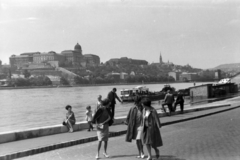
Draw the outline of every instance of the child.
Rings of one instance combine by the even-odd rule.
[[[88,122],[89,126],[88,132],[89,131],[92,129],[93,131],[92,120],[92,113],[91,106],[87,106],[86,109],[87,110],[86,113],[86,121]]]

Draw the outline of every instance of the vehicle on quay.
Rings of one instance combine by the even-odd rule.
[[[175,89],[169,85],[165,85],[163,89],[161,91],[153,92],[148,90],[150,89],[145,86],[138,86],[134,88],[130,89],[124,89],[120,90],[120,98],[125,102],[130,102],[134,101],[134,97],[137,96],[139,96],[143,98],[148,98],[152,101],[158,101],[164,99],[164,98],[166,94],[167,90],[175,91]]]

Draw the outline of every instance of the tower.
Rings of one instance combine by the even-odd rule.
[[[162,64],[163,64],[161,53],[160,51],[160,59],[159,63]]]

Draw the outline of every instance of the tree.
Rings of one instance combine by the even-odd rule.
[[[46,76],[38,76],[36,77],[30,78],[29,80],[31,85],[36,86],[41,86],[52,85],[52,81]]]
[[[25,78],[29,78],[31,75],[29,71],[28,70],[24,70],[23,74]]]
[[[60,79],[60,83],[63,85],[69,85],[69,82],[66,78],[62,77]]]
[[[22,78],[18,78],[16,79],[15,80],[15,85],[18,86],[30,86],[31,84],[29,80],[27,79]]]

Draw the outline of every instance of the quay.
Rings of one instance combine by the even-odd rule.
[[[64,126],[51,126],[39,129],[28,130],[26,131],[19,131],[19,135],[21,132],[22,138],[18,139],[13,139],[6,142],[1,142],[0,147],[0,160],[6,160],[19,158],[37,154],[49,151],[67,147],[86,143],[90,142],[97,141],[96,131],[89,132],[86,130],[87,126],[86,122],[79,122],[75,127],[79,130],[72,133],[66,133],[67,131]],[[163,127],[169,125],[194,119],[201,118],[219,113],[228,111],[233,110],[240,107],[240,96],[232,98],[207,104],[201,104],[192,108],[185,109],[185,114],[180,114],[178,110],[174,115],[170,117],[160,112],[158,113]],[[110,127],[110,137],[114,137],[126,134],[126,126],[121,123],[125,120],[125,117],[116,118],[114,125]],[[9,137],[14,137],[18,133],[4,133],[0,135],[0,140],[7,139],[12,139]],[[52,134],[53,130],[60,131],[61,135],[56,133]],[[34,131],[36,136],[29,137],[26,135],[32,134],[33,136]],[[61,129],[56,129],[58,127]]]

